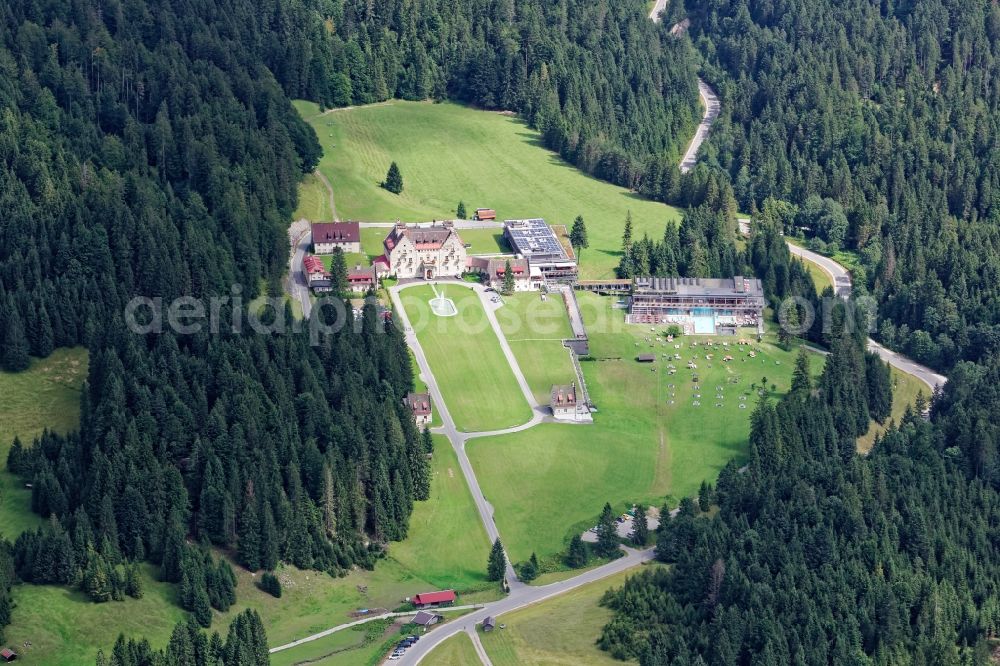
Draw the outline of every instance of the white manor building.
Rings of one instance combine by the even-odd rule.
[[[442,222],[427,226],[397,224],[384,240],[385,260],[390,274],[400,279],[415,278],[431,279],[462,276],[467,264],[467,253],[465,245],[451,223]]]

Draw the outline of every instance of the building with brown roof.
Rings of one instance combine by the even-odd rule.
[[[421,426],[430,425],[432,418],[432,406],[430,397],[428,393],[409,393],[404,400],[404,404],[410,409],[416,425]]]
[[[528,259],[506,256],[482,257],[471,256],[467,261],[467,270],[472,273],[477,273],[484,276],[486,282],[495,289],[501,289],[504,281],[507,261],[510,261],[514,282],[515,291],[537,290],[544,282],[541,274],[537,271],[532,271]]]
[[[579,401],[575,383],[568,385],[553,385],[551,389],[550,398],[550,405],[553,415],[557,419],[572,420],[576,420],[579,405]]]
[[[365,292],[375,287],[377,275],[375,266],[365,267],[357,265],[352,268],[348,269],[347,277],[348,283],[352,291],[359,292]]]
[[[466,267],[467,255],[465,245],[451,223],[441,222],[430,225],[415,225],[397,224],[384,240],[385,257],[389,260],[389,273],[400,279],[416,278],[429,279],[460,276]]]
[[[411,621],[414,624],[427,628],[433,626],[443,619],[443,615],[422,610],[419,610]]]
[[[331,222],[329,223],[315,223],[311,225],[313,250],[315,254],[332,254],[337,247],[345,253],[361,253],[361,243],[360,226],[358,222]]]

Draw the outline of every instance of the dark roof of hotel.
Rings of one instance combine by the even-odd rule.
[[[429,227],[399,224],[392,229],[384,241],[384,245],[387,251],[392,250],[401,238],[405,237],[409,240],[419,249],[435,249],[441,247],[452,234],[458,235],[450,223],[441,223]]]
[[[332,222],[330,223],[315,223],[311,225],[312,237],[313,243],[347,243],[360,242],[360,226],[358,222]]]
[[[763,289],[760,279],[741,276],[736,276],[732,278],[692,278],[670,277],[635,277],[635,291],[640,293],[645,292],[667,293],[685,296],[735,296],[744,295],[758,297],[763,297]]]

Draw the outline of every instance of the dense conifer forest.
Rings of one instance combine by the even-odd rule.
[[[208,545],[222,548],[251,570],[274,567],[279,559],[334,573],[356,565],[371,566],[385,541],[404,538],[413,501],[427,497],[429,479],[425,444],[400,403],[413,381],[404,343],[371,307],[360,321],[314,341],[308,330],[293,332],[290,311],[265,315],[266,323],[286,334],[233,333],[243,303],[265,290],[274,294],[287,257],[286,227],[296,202],[297,180],[318,161],[319,144],[242,30],[258,5],[220,8],[208,2],[182,8],[169,3],[25,3],[5,4],[0,42],[0,145],[0,307],[2,363],[8,371],[25,368],[29,355],[46,356],[56,346],[86,344],[92,352],[79,432],[12,445],[8,468],[33,485],[32,508],[50,523],[0,549],[0,626],[10,619],[8,588],[13,580],[77,585],[98,603],[141,594],[134,562],[147,559],[161,565],[163,579],[179,583],[182,603],[203,627],[211,621],[211,608],[225,610],[233,601],[235,580],[229,565],[208,555]],[[135,295],[157,298],[225,296],[219,333],[134,335],[124,324],[125,304]],[[239,11],[228,28],[218,12]]]
[[[997,278],[1000,210],[1000,95],[995,84],[1000,76],[1000,7],[985,0],[929,0],[918,2],[888,2],[880,0],[716,0],[687,3],[692,17],[691,37],[706,59],[705,74],[723,98],[723,112],[705,149],[709,164],[723,169],[731,178],[741,210],[762,209],[768,197],[794,206],[785,218],[786,230],[803,227],[819,248],[840,247],[856,251],[861,258],[854,283],[868,288],[880,302],[883,320],[877,337],[921,362],[946,371],[960,359],[980,360],[997,352],[1000,282]]]
[[[126,639],[121,635],[107,655],[104,651],[99,652],[96,662],[97,666],[240,666],[269,663],[268,648],[265,628],[258,614],[252,610],[247,610],[237,616],[231,623],[224,640],[217,631],[209,637],[192,621],[176,625],[166,648],[161,650],[155,649],[145,640]]]

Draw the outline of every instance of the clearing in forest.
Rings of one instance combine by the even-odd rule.
[[[679,210],[645,199],[628,190],[588,176],[542,146],[539,134],[516,117],[477,110],[451,103],[393,101],[386,104],[358,107],[319,114],[316,105],[298,101],[295,106],[314,128],[325,153],[318,168],[333,185],[338,215],[343,219],[380,222],[454,219],[459,200],[463,201],[469,214],[477,207],[494,207],[500,220],[541,216],[551,224],[571,225],[577,214],[585,217],[591,247],[581,252],[581,269],[583,278],[610,278],[619,260],[622,232],[627,212],[632,211],[635,238],[646,234],[659,239],[668,220],[680,220]],[[499,231],[477,230],[462,236],[474,252],[501,252]],[[405,188],[399,196],[379,187],[392,160],[399,164]],[[365,244],[368,253],[378,248]]]

